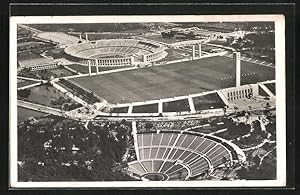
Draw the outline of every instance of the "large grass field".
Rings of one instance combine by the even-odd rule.
[[[71,80],[88,89],[109,102],[114,103],[121,103],[137,101],[142,101],[177,96],[190,94],[213,90],[222,88],[223,84],[222,78],[234,75],[234,64],[233,59],[227,57],[217,56],[219,57],[208,58],[192,61],[160,66],[156,66],[145,68],[115,73],[86,77],[73,78]],[[275,78],[275,69],[246,62],[242,62],[242,74],[251,73],[256,73],[258,77],[257,81],[270,80]]]

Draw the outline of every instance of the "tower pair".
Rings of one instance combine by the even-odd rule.
[[[192,57],[193,61],[196,57],[195,58],[196,54],[196,48],[195,50],[196,46],[194,45],[192,45]],[[201,44],[198,44],[198,56],[200,60],[201,58]]]
[[[85,36],[87,43],[88,41],[88,34],[86,32]],[[82,41],[82,35],[80,33],[79,36],[80,41]]]
[[[90,77],[92,73],[91,68],[91,60],[88,60],[88,67],[89,75]],[[98,60],[96,59],[95,59],[96,73],[97,74],[99,74]]]

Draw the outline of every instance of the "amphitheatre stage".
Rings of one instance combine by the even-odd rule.
[[[90,76],[79,77],[70,79],[70,80],[95,93],[96,95],[105,99],[110,103],[126,103],[138,101],[144,101],[191,94],[220,89],[226,87],[232,87],[234,84],[230,86],[224,86],[224,79],[225,79],[233,75],[235,66],[233,59],[225,56],[219,56],[215,57],[211,57],[198,60],[177,63],[165,65],[155,66],[113,73]],[[242,84],[254,83],[267,80],[275,80],[275,69],[270,67],[243,61],[241,63],[242,75],[252,74],[256,74],[255,80],[248,81],[242,77]]]

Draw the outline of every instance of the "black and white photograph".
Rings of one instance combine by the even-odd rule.
[[[11,16],[10,21],[10,182],[12,188],[57,187],[233,187],[285,186],[286,182],[285,67],[285,21],[283,15],[175,15],[165,16],[138,15],[131,16]]]

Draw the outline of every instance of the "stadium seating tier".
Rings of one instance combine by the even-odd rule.
[[[158,43],[153,43],[149,41],[141,41],[133,39],[108,39],[106,40],[101,40],[76,44],[70,46],[65,49],[65,52],[70,55],[76,57],[85,59],[92,58],[95,56],[101,57],[101,55],[113,54],[123,56],[138,56],[151,54],[162,50],[162,46],[157,44]]]

